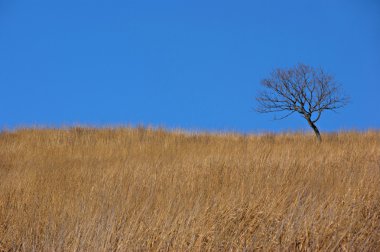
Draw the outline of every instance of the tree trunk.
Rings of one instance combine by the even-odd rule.
[[[323,141],[322,140],[320,133],[316,125],[309,119],[307,119],[308,122],[311,128],[313,129],[316,136],[319,142]]]

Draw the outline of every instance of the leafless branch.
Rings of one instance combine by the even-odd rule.
[[[340,87],[336,82],[333,76],[326,73],[320,68],[316,68],[303,64],[299,64],[293,68],[283,69],[277,69],[272,72],[269,78],[262,80],[262,86],[266,89],[259,94],[256,99],[258,103],[257,111],[261,113],[284,112],[289,112],[284,116],[280,117],[281,120],[296,112],[302,115],[317,134],[320,140],[319,132],[315,124],[321,117],[324,110],[336,110],[346,105],[349,100],[347,96],[343,95]]]

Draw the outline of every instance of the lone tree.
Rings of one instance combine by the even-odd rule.
[[[326,110],[336,110],[346,105],[349,98],[342,94],[340,87],[335,81],[333,76],[328,74],[321,68],[316,68],[303,64],[299,64],[294,67],[287,69],[277,69],[272,72],[269,78],[262,80],[262,84],[265,89],[256,97],[258,104],[257,111],[261,113],[280,112],[288,112],[279,119],[283,119],[296,112],[306,119],[309,125],[314,131],[318,140],[321,141],[321,136],[316,123],[321,117],[322,112]]]

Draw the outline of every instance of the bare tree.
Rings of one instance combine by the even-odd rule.
[[[258,103],[257,111],[261,113],[280,112],[288,112],[279,119],[283,119],[296,112],[306,119],[309,125],[314,131],[318,140],[321,141],[321,136],[316,123],[321,117],[322,112],[326,110],[336,110],[346,105],[348,101],[348,97],[342,94],[340,87],[336,82],[333,76],[328,74],[321,68],[316,68],[303,64],[298,64],[297,66],[287,69],[277,69],[272,72],[269,78],[262,80],[262,84],[265,89],[259,94],[256,99]]]

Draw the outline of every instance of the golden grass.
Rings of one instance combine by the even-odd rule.
[[[172,250],[177,251],[234,250],[305,250],[380,251],[380,132],[357,133],[353,132],[324,135],[324,142],[318,144],[312,135],[297,134],[257,135],[244,136],[236,134],[193,134],[140,128],[96,129],[74,128],[70,129],[21,129],[14,132],[2,132],[0,138],[0,250],[43,251],[119,251]]]

